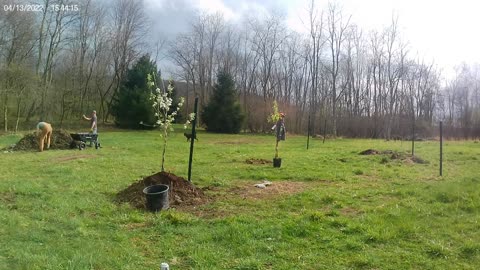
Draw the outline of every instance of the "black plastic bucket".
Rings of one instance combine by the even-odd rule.
[[[159,211],[163,209],[168,209],[169,207],[169,199],[168,195],[169,185],[159,184],[157,185],[153,185],[145,188],[143,191],[146,197],[146,206],[148,210],[155,212]]]
[[[273,161],[273,167],[278,168],[282,167],[281,166],[281,163],[282,159],[280,158],[274,158]]]

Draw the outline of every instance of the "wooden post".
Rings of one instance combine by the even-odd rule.
[[[194,106],[194,112],[195,116],[193,121],[192,124],[192,135],[190,141],[190,152],[189,156],[188,175],[188,181],[191,182],[191,171],[193,155],[194,143],[196,136],[196,129],[195,131],[198,115],[197,116],[198,97],[195,97]]]

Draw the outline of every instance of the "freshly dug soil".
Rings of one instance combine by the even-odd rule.
[[[372,149],[368,149],[361,152],[360,151],[360,155],[390,155],[390,159],[393,160],[400,160],[405,161],[409,163],[428,164],[429,162],[417,156],[412,157],[408,155],[405,153],[388,150],[380,151]],[[387,162],[389,161],[385,158],[383,159],[382,160],[382,164]]]
[[[417,156],[414,156],[410,158],[414,163],[423,164],[429,164],[429,162]]]
[[[369,149],[365,150],[359,153],[361,155],[374,155],[379,154],[379,151],[372,149]]]
[[[70,149],[70,145],[73,140],[68,132],[62,129],[54,129],[51,136],[51,142],[50,149]],[[39,147],[38,138],[36,131],[31,133],[27,134],[21,139],[16,143],[12,150],[17,151],[38,151]]]
[[[119,203],[129,203],[136,208],[146,210],[146,199],[143,190],[145,187],[157,184],[164,184],[169,186],[169,201],[170,207],[177,208],[196,206],[208,202],[207,197],[202,190],[196,187],[185,179],[166,172],[160,172],[144,178],[134,183],[125,189],[119,192],[116,196],[116,201]]]
[[[270,160],[261,159],[257,159],[251,158],[252,159],[247,159],[246,162],[248,164],[260,165],[265,164],[272,164],[272,161]]]

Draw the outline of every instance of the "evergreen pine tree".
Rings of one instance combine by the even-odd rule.
[[[237,101],[237,94],[235,88],[234,82],[231,75],[226,72],[220,72],[217,77],[217,82],[213,90],[213,95],[211,98],[209,103],[203,109],[201,116],[206,126],[206,130],[210,132],[225,133],[239,133],[245,116],[242,114],[240,105]]]
[[[115,123],[118,127],[136,129],[142,129],[155,126],[156,120],[150,98],[151,90],[147,83],[147,75],[156,73],[157,67],[150,59],[148,55],[143,55],[132,68],[127,71],[127,78],[122,84],[115,98],[111,108],[113,116],[115,116]],[[145,124],[141,126],[140,121]]]

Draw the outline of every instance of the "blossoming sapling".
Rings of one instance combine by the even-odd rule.
[[[170,80],[166,89],[165,90],[165,86],[161,89],[155,85],[154,75],[148,74],[147,79],[150,86],[155,87],[155,89],[151,94],[150,99],[153,103],[152,104],[156,118],[157,118],[156,124],[159,125],[162,133],[161,136],[163,139],[163,146],[161,166],[161,171],[164,172],[165,155],[167,144],[168,133],[173,130],[172,124],[180,109],[184,103],[184,97],[180,97],[178,104],[174,110],[170,110],[174,101],[172,96],[174,88],[172,79]],[[162,82],[164,80],[159,80]]]

